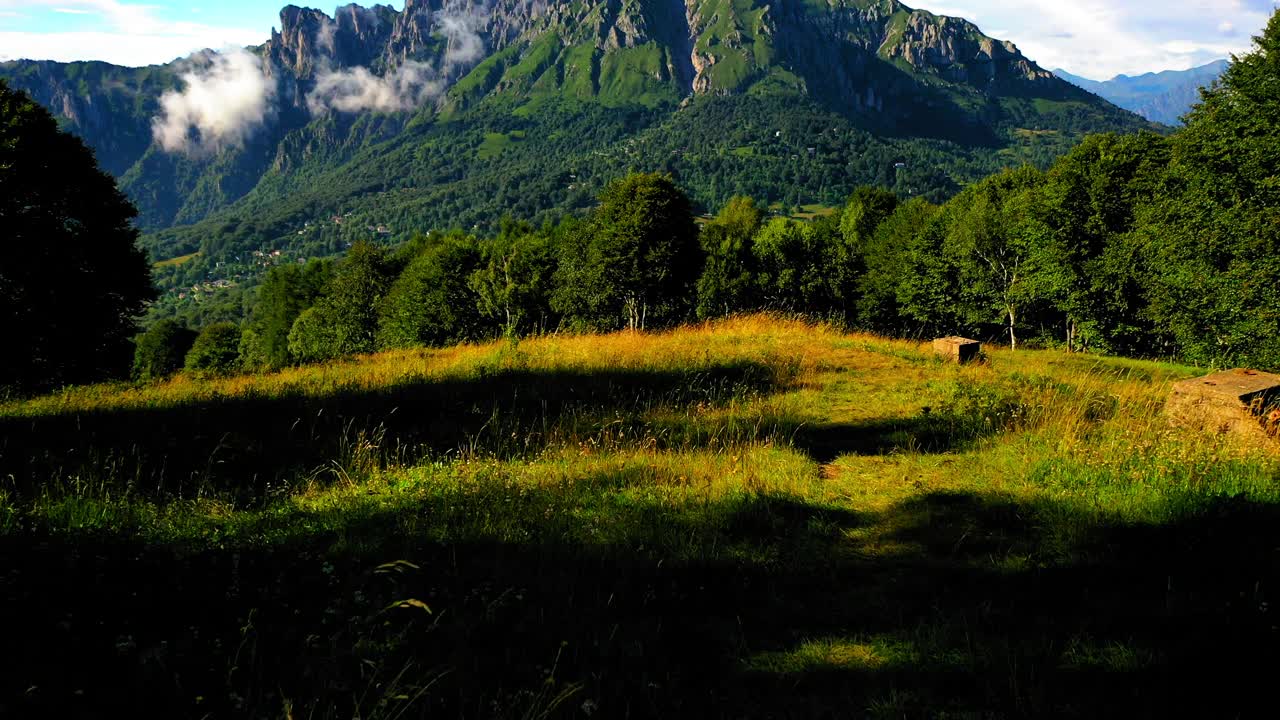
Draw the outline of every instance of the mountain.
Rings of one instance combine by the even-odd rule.
[[[329,255],[354,238],[376,233],[398,239],[427,228],[493,226],[504,213],[535,220],[589,206],[602,184],[632,169],[671,171],[702,207],[713,208],[737,192],[782,204],[838,203],[859,183],[875,183],[938,199],[998,167],[1027,162],[1045,165],[1088,132],[1148,128],[1152,125],[1039,68],[1010,43],[988,37],[969,21],[919,11],[890,0],[408,0],[403,7],[344,5],[333,14],[289,5],[265,44],[232,53],[203,52],[163,66],[124,68],[98,63],[17,61],[0,64],[0,76],[52,109],[66,127],[82,135],[140,209],[146,244],[157,259],[201,253],[197,263],[164,268],[162,278],[177,285],[210,274],[235,274],[252,250],[283,249],[298,255]]]
[[[1203,66],[1183,71],[1166,71],[1135,76],[1119,75],[1108,81],[1098,81],[1079,77],[1060,69],[1054,71],[1054,75],[1153,121],[1172,126],[1181,125],[1181,119],[1200,99],[1200,89],[1208,86],[1218,79],[1230,64],[1228,60],[1219,60]]]

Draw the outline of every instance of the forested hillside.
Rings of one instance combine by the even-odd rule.
[[[156,261],[173,260],[157,274],[164,288],[190,288],[212,281],[252,283],[262,270],[252,251],[279,252],[290,259],[334,255],[356,239],[406,240],[415,232],[454,227],[493,229],[504,214],[534,222],[586,209],[607,182],[630,170],[670,171],[701,210],[713,210],[738,193],[786,206],[839,204],[858,184],[874,184],[937,201],[998,168],[1030,163],[1043,168],[1090,132],[1135,130],[1145,122],[1053,76],[967,21],[910,9],[893,0],[849,0],[823,5],[787,0],[633,0],[621,3],[409,0],[403,8],[345,6],[333,16],[289,6],[267,43],[241,52],[201,53],[165,66],[134,69],[91,63],[12,62],[0,65],[0,75],[51,109],[70,130],[82,135],[139,208],[145,243]]]

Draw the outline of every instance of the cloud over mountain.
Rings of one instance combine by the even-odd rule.
[[[320,52],[315,60],[321,69],[316,76],[315,88],[306,96],[306,105],[312,114],[319,114],[329,110],[344,112],[372,111],[389,112],[413,109],[432,101],[447,89],[448,80],[482,59],[486,50],[480,28],[488,9],[484,4],[465,9],[457,2],[431,14],[430,24],[445,41],[445,50],[437,65],[408,59],[380,76],[363,66],[335,69],[331,67],[329,57],[335,51],[334,36],[338,24],[331,21],[321,23],[316,32],[315,45]],[[376,22],[376,16],[371,16],[369,22]]]
[[[247,138],[260,127],[274,111],[272,101],[275,95],[275,84],[267,77],[259,57],[243,49],[230,48],[220,52],[199,53],[186,61],[189,67],[182,75],[183,90],[166,92],[160,99],[161,112],[153,121],[152,128],[155,141],[167,151],[198,155],[216,151],[231,146],[242,146]]]

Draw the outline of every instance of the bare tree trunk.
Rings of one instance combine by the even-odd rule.
[[[627,314],[628,324],[628,329],[632,331],[636,330],[639,324],[638,305],[635,296],[628,296],[624,303]]]
[[[1012,350],[1017,350],[1017,337],[1015,331],[1015,325],[1016,321],[1015,310],[1013,306],[1007,306],[1009,323],[1008,328]]]

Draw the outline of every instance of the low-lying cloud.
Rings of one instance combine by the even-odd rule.
[[[188,70],[181,75],[182,89],[165,93],[160,100],[161,110],[152,123],[154,140],[166,151],[201,156],[232,147],[240,147],[275,114],[276,84],[263,67],[261,58],[238,47],[220,52],[205,51],[187,60]],[[315,85],[305,97],[306,108],[315,116],[332,111],[351,113],[363,111],[390,112],[412,110],[438,99],[451,82],[484,57],[485,42],[480,32],[489,10],[482,5],[466,10],[454,4],[432,14],[432,30],[444,39],[445,49],[437,64],[408,60],[380,76],[362,66],[337,70],[330,66],[340,20],[320,24],[314,39],[317,50]],[[361,8],[345,8],[346,12],[365,12],[358,20],[377,23],[377,16]]]
[[[485,6],[477,6],[468,11],[452,5],[434,13],[431,19],[434,30],[445,37],[445,51],[438,66],[415,61],[406,61],[381,77],[363,67],[335,70],[326,68],[317,74],[315,88],[307,95],[306,104],[311,113],[317,115],[332,110],[343,112],[373,111],[390,112],[415,109],[435,100],[447,89],[447,83],[483,57],[485,50],[484,40],[479,31],[488,12]],[[332,50],[334,26],[326,22],[317,32],[316,47]]]
[[[470,64],[480,59],[485,49],[484,42],[478,31],[487,12],[487,8],[479,7],[469,12],[461,12],[447,9],[437,13],[434,19],[447,41],[444,63],[447,71]]]
[[[161,112],[152,122],[153,138],[164,150],[192,155],[203,155],[230,147],[239,147],[274,114],[275,83],[265,74],[260,58],[243,49],[235,48],[217,52],[201,53],[189,59],[190,69],[182,75],[183,89],[166,92],[160,99]]]
[[[445,88],[435,69],[426,64],[408,60],[394,71],[380,77],[363,67],[339,71],[328,71],[318,75],[316,85],[306,98],[308,109],[314,114],[320,114],[330,109],[342,112],[355,112],[365,110],[392,112],[415,108],[437,97]]]

